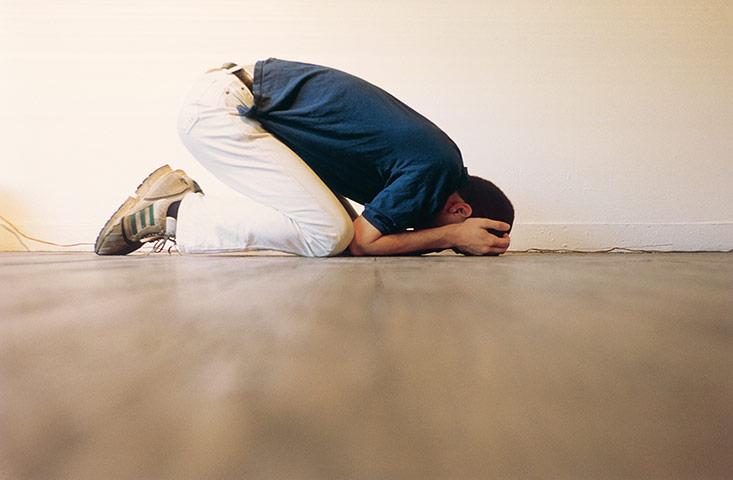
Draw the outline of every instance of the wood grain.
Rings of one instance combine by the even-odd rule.
[[[733,477],[733,256],[726,254],[507,255],[497,258],[456,257],[315,259],[251,256],[167,256],[102,258],[89,254],[4,253],[0,263],[0,479],[245,479],[535,479],[720,479]]]

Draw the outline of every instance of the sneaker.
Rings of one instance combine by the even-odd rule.
[[[166,165],[159,168],[147,177],[140,185],[133,196],[129,197],[117,210],[102,228],[95,244],[95,252],[99,255],[124,255],[135,251],[145,243],[162,239],[174,241],[174,237],[170,232],[166,232],[166,216],[169,206],[174,202],[182,200],[184,196],[190,193],[203,193],[197,183],[180,170],[173,171],[170,166]]]

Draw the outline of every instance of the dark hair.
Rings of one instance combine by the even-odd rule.
[[[458,189],[458,193],[472,208],[472,217],[478,217],[491,219],[505,222],[512,226],[514,219],[514,209],[512,204],[506,195],[493,183],[480,177],[469,175],[468,180],[463,186]]]

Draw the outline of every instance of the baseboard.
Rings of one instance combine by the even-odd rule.
[[[701,222],[697,223],[516,223],[511,235],[512,239],[511,250],[524,250],[532,248],[551,249],[597,250],[615,247],[634,249],[642,249],[668,251],[727,251],[733,249],[733,222]]]
[[[701,222],[699,223],[518,223],[513,227],[511,251],[524,250],[533,248],[546,249],[596,250],[614,247],[670,251],[728,251],[733,249],[733,222]],[[69,244],[81,242],[93,243],[96,238],[99,226],[94,224],[62,225],[18,225],[25,233],[39,239],[61,244]],[[40,243],[23,238],[4,225],[0,223],[0,251],[93,251],[92,245],[81,245],[73,247],[61,247]]]

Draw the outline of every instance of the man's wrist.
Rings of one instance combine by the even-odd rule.
[[[458,237],[459,233],[458,230],[461,224],[448,224],[441,227],[445,229],[445,237],[446,244],[443,248],[453,248],[457,246],[458,242]]]

